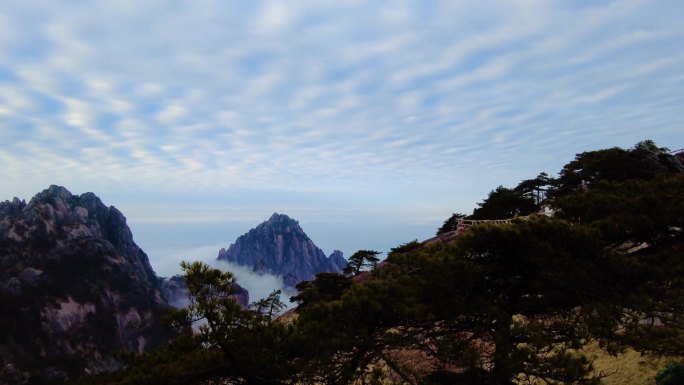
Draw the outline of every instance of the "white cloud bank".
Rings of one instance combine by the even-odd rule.
[[[207,245],[209,246],[194,247],[189,249],[172,251],[171,249],[163,250],[154,250],[150,255],[155,270],[159,276],[168,277],[182,273],[179,266],[181,261],[201,261],[215,268],[233,273],[239,285],[243,287],[249,291],[249,299],[250,303],[266,297],[274,290],[281,290],[281,300],[289,307],[294,306],[289,300],[290,297],[296,295],[296,290],[285,286],[282,277],[266,274],[257,274],[247,267],[224,261],[215,260],[218,252],[222,246],[218,245]]]
[[[269,294],[275,290],[281,290],[281,300],[290,308],[295,305],[288,300],[297,293],[296,289],[285,286],[282,277],[268,274],[258,274],[253,272],[250,268],[243,266],[223,261],[214,261],[211,265],[224,271],[229,271],[235,275],[239,284],[249,291],[250,303],[268,297]]]

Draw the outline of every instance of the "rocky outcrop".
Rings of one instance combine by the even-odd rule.
[[[178,308],[186,307],[189,303],[189,291],[186,285],[184,277],[181,275],[177,275],[170,277],[159,277],[159,285],[162,297],[171,307]]]
[[[339,250],[334,250],[332,254],[328,257],[329,263],[330,261],[331,266],[334,266],[336,270],[334,271],[338,272],[341,272],[347,265],[347,260],[343,257],[343,253]]]
[[[264,222],[240,237],[227,249],[220,249],[217,260],[223,260],[252,268],[255,272],[272,274],[282,276],[286,285],[293,287],[301,281],[313,279],[316,273],[323,272],[341,272],[347,263],[340,251],[336,250],[328,258],[304,232],[298,222],[285,215],[274,213],[269,220]]]
[[[249,294],[248,290],[237,284],[235,284],[234,289],[235,287],[235,292],[232,296],[236,303],[240,304],[244,309],[248,308],[249,304]]]
[[[158,280],[149,263],[147,256],[135,243],[123,213],[111,206],[107,208],[95,194],[73,195],[63,187],[51,186],[27,202],[18,200],[0,202],[0,348],[0,383],[26,382],[37,383],[59,383],[82,374],[114,369],[119,365],[113,356],[118,351],[143,352],[167,341],[174,333],[160,324],[160,316],[169,308],[160,292]]]

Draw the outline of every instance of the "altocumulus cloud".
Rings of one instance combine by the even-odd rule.
[[[667,146],[680,146],[684,92],[684,34],[681,24],[684,2],[631,0],[594,2],[442,1],[381,1],[293,2],[153,1],[116,1],[89,3],[1,2],[0,9],[0,154],[3,197],[28,196],[54,182],[76,191],[103,191],[132,200],[146,194],[190,194],[235,189],[333,194],[349,203],[382,201],[381,196],[393,195],[393,204],[411,209],[410,203],[423,198],[435,203],[432,212],[464,211],[496,184],[514,182],[543,170],[554,172],[578,151],[615,145],[628,146],[647,137]]]

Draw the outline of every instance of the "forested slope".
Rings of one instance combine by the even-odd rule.
[[[345,274],[326,273],[299,285],[297,316],[288,315],[288,322],[279,322],[273,318],[281,307],[273,296],[247,311],[224,300],[233,277],[199,264],[185,265],[194,305],[175,317],[178,328],[199,317],[207,323],[194,335],[186,325],[184,336],[165,350],[133,358],[125,371],[95,379],[100,383],[201,383],[272,384],[318,383],[325,384],[512,384],[516,383],[587,384],[610,381],[612,369],[593,363],[599,351],[602,357],[631,349],[661,357],[684,356],[684,172],[679,158],[647,140],[629,149],[613,148],[579,154],[553,178],[544,173],[513,188],[497,187],[468,217],[474,219],[516,218],[511,223],[475,225],[449,242],[410,242],[391,250],[386,261],[378,265],[373,251],[363,250],[358,254],[358,268],[348,268]],[[461,213],[446,220],[439,232],[450,231]],[[554,217],[534,215],[545,207]]]

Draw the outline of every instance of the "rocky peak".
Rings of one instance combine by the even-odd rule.
[[[146,255],[135,243],[130,229],[127,225],[125,216],[113,206],[107,207],[94,193],[85,193],[79,196],[71,194],[67,189],[61,186],[53,185],[37,194],[26,204],[16,198],[12,202],[6,201],[0,207],[0,241],[22,243],[28,242],[46,249],[63,247],[77,240],[103,239],[115,249],[117,254],[136,266],[139,275],[152,284],[157,280]]]
[[[136,244],[123,214],[113,206],[107,207],[93,192],[75,196],[65,188],[53,185],[34,196],[28,204],[18,198],[0,203],[0,303],[0,329],[8,333],[6,337],[0,336],[0,365],[11,365],[26,374],[29,369],[34,382],[60,382],[59,378],[73,377],[84,370],[95,372],[112,369],[118,366],[113,353],[120,351],[144,351],[166,341],[173,334],[170,330],[158,327],[161,315],[168,307],[159,290],[159,283],[146,255]],[[75,364],[64,367],[58,364],[67,358]],[[57,377],[45,373],[58,373]]]
[[[12,201],[8,200],[0,203],[0,218],[10,215],[16,215],[20,211],[26,206],[26,202],[24,200],[20,200],[15,196]]]
[[[322,250],[316,246],[299,225],[299,222],[283,214],[274,213],[269,219],[238,238],[227,250],[222,248],[219,252],[218,259],[246,266],[260,273],[268,273],[281,276],[287,285],[294,286],[299,282],[313,279],[316,273],[323,272],[341,272],[346,264],[341,252],[337,251],[332,254],[330,258],[326,257]]]
[[[341,272],[347,265],[347,261],[343,256],[343,255],[342,251],[338,250],[334,250],[333,252],[328,258],[332,264],[334,264]]]
[[[278,212],[274,212],[267,222],[275,222],[280,220],[282,221],[295,222],[297,221],[294,221],[286,215],[277,213]]]
[[[266,221],[257,226],[257,229],[267,229],[274,232],[279,233],[296,233],[300,237],[304,239],[309,240],[309,238],[304,232],[297,221],[284,214],[279,214],[274,212],[270,218]]]

